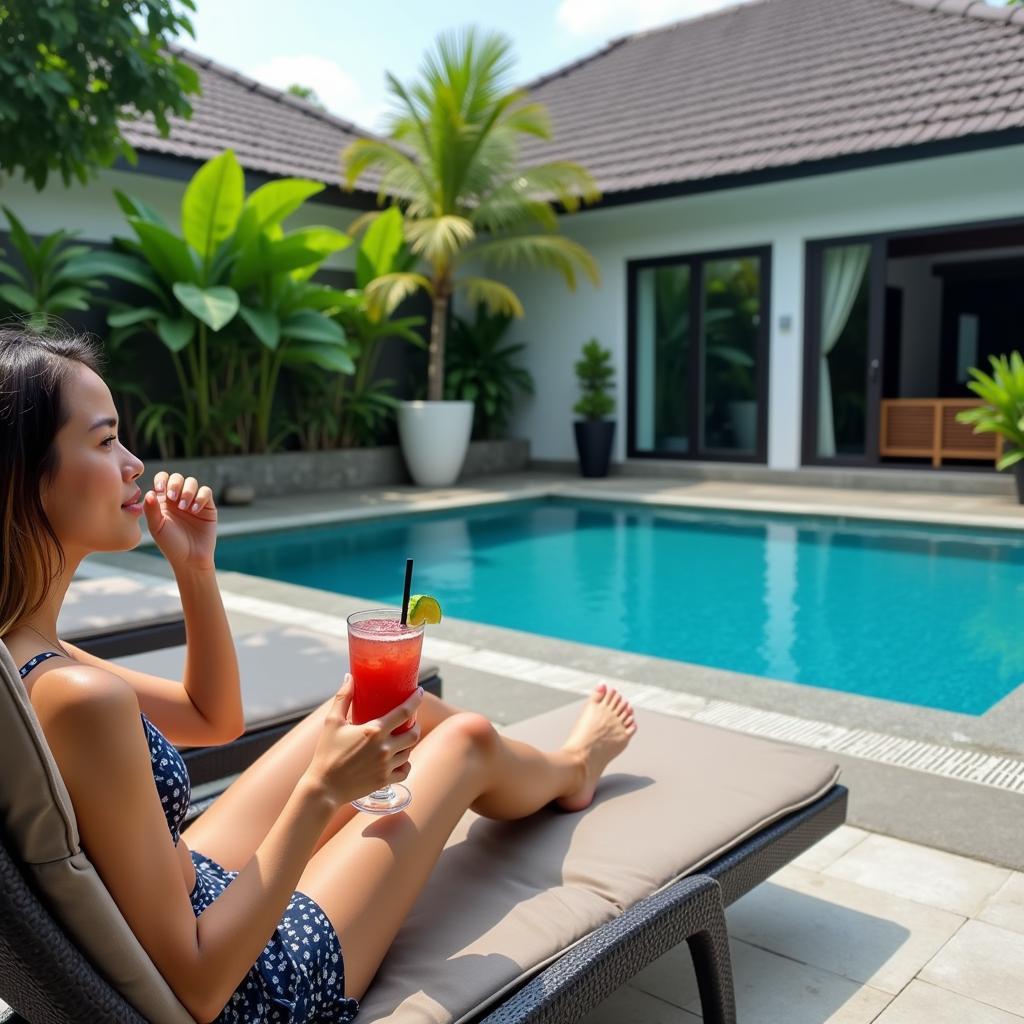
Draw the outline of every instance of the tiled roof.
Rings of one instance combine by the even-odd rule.
[[[322,111],[303,100],[267,86],[207,58],[175,47],[175,53],[195,68],[201,80],[202,94],[191,98],[193,114],[190,120],[172,117],[169,137],[162,138],[151,118],[125,124],[122,131],[130,143],[141,152],[204,161],[231,147],[245,169],[273,176],[303,176],[330,184],[342,183],[340,151],[356,138],[375,138],[373,134],[341,118]],[[360,178],[355,192],[375,192],[379,177],[367,171]]]
[[[899,150],[914,156],[912,147],[953,139],[979,145],[1024,140],[1024,9],[989,6],[980,0],[757,0],[709,15],[618,39],[593,55],[527,84],[531,99],[545,103],[552,118],[553,142],[530,139],[520,149],[525,163],[572,159],[589,170],[606,196],[643,189],[708,187],[713,179],[780,170],[819,161]]]

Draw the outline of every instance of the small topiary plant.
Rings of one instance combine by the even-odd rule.
[[[592,338],[582,347],[582,358],[575,363],[575,371],[583,393],[574,407],[574,412],[588,420],[597,421],[611,414],[615,408],[615,399],[611,393],[615,372],[614,368],[611,364],[611,351],[601,346],[596,338]]]

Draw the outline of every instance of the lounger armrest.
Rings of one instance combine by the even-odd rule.
[[[651,962],[685,940],[690,940],[694,956],[705,960],[710,953],[719,974],[718,980],[727,980],[724,992],[707,994],[730,1002],[732,990],[725,915],[719,883],[708,875],[690,875],[649,896],[571,947],[567,952],[479,1022],[483,1024],[562,1024],[578,1020]]]

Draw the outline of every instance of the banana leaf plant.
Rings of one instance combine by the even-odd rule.
[[[976,408],[959,412],[956,417],[959,422],[973,425],[975,434],[994,433],[1001,435],[1008,444],[996,467],[1000,471],[1024,461],[1024,358],[1018,350],[1008,355],[990,356],[991,375],[975,367],[968,369],[972,378],[967,387],[981,398],[984,404]]]
[[[352,243],[350,237],[330,227],[312,226],[286,232],[282,223],[325,186],[305,179],[281,179],[264,184],[246,197],[243,170],[230,149],[200,167],[185,190],[181,206],[181,227],[178,233],[149,205],[120,191],[114,194],[136,237],[116,240],[120,251],[103,254],[103,272],[139,287],[146,295],[145,305],[119,303],[107,317],[111,328],[134,336],[147,331],[157,335],[169,352],[181,393],[180,435],[187,455],[234,449],[265,451],[274,446],[271,431],[276,382],[284,365],[342,374],[353,374],[352,349],[341,326],[330,317],[343,300],[343,293],[309,280],[326,258]],[[146,422],[151,433],[160,433],[153,422]]]
[[[27,315],[34,327],[43,328],[48,317],[60,315],[70,310],[86,311],[94,295],[106,287],[91,249],[87,246],[70,244],[74,235],[61,229],[45,236],[36,244],[22,223],[8,207],[4,206],[10,245],[22,262],[21,269],[0,257],[0,301],[9,311]]]
[[[374,282],[392,274],[408,272],[417,260],[405,244],[402,217],[398,208],[392,207],[380,215],[365,232],[356,254],[356,288],[346,290],[346,300],[335,315],[356,349],[356,372],[352,378],[339,380],[336,409],[339,427],[337,442],[345,447],[374,442],[382,427],[393,415],[398,402],[393,394],[394,380],[375,378],[382,343],[389,338],[398,338],[416,347],[425,348],[425,340],[416,329],[427,322],[423,316],[393,317],[385,307],[371,300],[368,291]]]

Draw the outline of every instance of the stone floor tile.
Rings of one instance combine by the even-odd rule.
[[[788,865],[726,910],[731,934],[735,938],[870,985],[895,996],[960,928],[962,917],[823,874]]]
[[[1024,874],[1015,871],[1001,889],[990,897],[977,915],[978,919],[1008,929],[1024,933]]]
[[[870,834],[868,831],[849,825],[842,825],[795,859],[791,863],[809,870],[822,871],[852,849]]]
[[[988,898],[1003,886],[1012,873],[1007,869],[885,835],[871,834],[825,869],[826,874],[967,917],[976,916]]]
[[[620,988],[582,1019],[580,1024],[697,1024],[702,1018],[626,984]]]
[[[915,979],[883,1012],[876,1020],[874,1024],[1024,1024],[1024,1018]]]
[[[828,971],[797,962],[734,939],[731,945],[738,1020],[765,1024],[869,1024],[891,999],[891,995]],[[649,966],[631,981],[631,986],[700,1015],[701,1005],[688,948],[684,943]]]
[[[920,973],[920,979],[1019,1016],[1024,1016],[1024,934],[975,920],[969,920]]]

